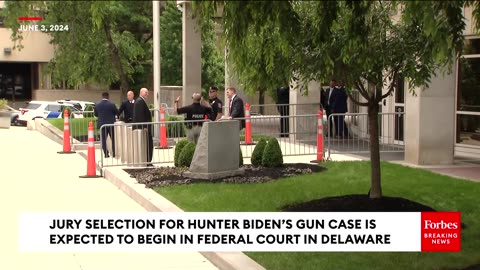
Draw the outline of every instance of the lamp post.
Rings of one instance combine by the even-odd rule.
[[[154,107],[158,113],[160,107],[160,64],[160,1],[153,1],[153,68],[154,100]],[[155,122],[159,122],[159,114],[155,112],[154,120],[155,118]]]

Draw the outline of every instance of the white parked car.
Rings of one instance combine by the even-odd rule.
[[[30,101],[25,108],[20,108],[20,114],[18,119],[19,123],[25,125],[28,120],[32,120],[36,118],[50,119],[53,118],[62,118],[62,113],[66,107],[70,108],[73,118],[83,118],[83,113],[72,105],[73,104],[54,102],[56,101]]]
[[[84,101],[73,100],[67,99],[63,99],[65,100],[57,100],[57,102],[62,103],[70,104],[74,106],[76,108],[81,111],[85,111],[85,108],[89,105],[93,107],[95,107],[96,104],[94,102]]]

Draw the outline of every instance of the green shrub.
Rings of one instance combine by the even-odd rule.
[[[276,138],[271,138],[268,142],[264,150],[262,160],[262,166],[267,167],[281,167],[283,164],[283,158],[280,146]]]
[[[177,168],[179,165],[179,159],[181,152],[185,145],[187,145],[189,141],[187,139],[183,139],[179,141],[178,141],[175,147],[174,160],[174,164]]]
[[[242,167],[243,165],[243,156],[241,148],[239,150],[239,167]]]
[[[84,118],[90,118],[94,117],[94,107],[91,105],[87,105],[84,110],[83,114]]]
[[[266,140],[262,138],[257,144],[255,147],[251,157],[251,164],[254,166],[261,166],[262,164],[263,153],[267,144],[267,142]]]
[[[182,167],[189,167],[192,161],[196,146],[194,142],[188,142],[183,148],[179,157],[179,166]]]
[[[150,104],[149,103],[148,108],[151,110],[155,109],[155,105],[154,104]]]
[[[182,123],[174,123],[172,124],[167,124],[167,137],[170,138],[179,138],[186,137],[186,128],[184,124]],[[165,121],[183,121],[184,119],[183,117],[177,116],[167,116]]]

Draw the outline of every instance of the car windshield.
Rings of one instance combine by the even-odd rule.
[[[28,109],[33,110],[38,109],[41,105],[37,103],[29,103],[26,107],[25,109]]]

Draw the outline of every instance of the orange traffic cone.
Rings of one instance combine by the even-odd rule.
[[[63,151],[56,153],[63,154],[68,154],[75,153],[75,151],[71,151],[70,137],[69,120],[69,115],[68,110],[64,110],[64,125],[63,144]]]
[[[318,115],[317,124],[317,158],[316,160],[312,160],[311,163],[319,163],[323,161],[324,161],[324,149],[323,144],[324,146],[323,137],[323,112],[322,110],[318,110],[317,117]]]
[[[156,149],[169,149],[167,138],[167,133],[165,121],[165,110],[163,106],[162,105],[160,112],[160,128],[159,143],[159,147],[156,147]]]
[[[92,121],[89,122],[88,133],[88,142],[87,163],[87,175],[83,176],[80,176],[80,178],[97,178],[102,176],[96,175],[96,168],[95,153],[94,134],[94,130]]]
[[[247,103],[246,102],[245,109],[245,143],[243,144],[248,145],[254,145],[256,144],[252,142],[251,133],[250,113],[250,105]]]

